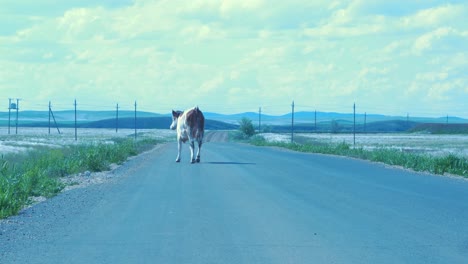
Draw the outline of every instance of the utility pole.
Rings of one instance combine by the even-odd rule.
[[[76,98],[74,101],[74,106],[75,122],[75,141],[77,141],[77,107]]]
[[[353,144],[355,147],[355,143],[356,129],[356,106],[354,102],[353,107],[353,119],[354,117],[353,126]]]
[[[116,109],[116,134],[118,131],[118,119],[119,109],[119,105],[117,102]]]
[[[134,105],[135,107],[135,118],[134,122],[135,130],[135,141],[137,138],[137,103],[136,100]]]
[[[364,131],[366,134],[366,126],[367,122],[366,121],[367,117],[367,113],[365,111],[364,120]]]
[[[294,99],[292,102],[292,116],[291,131],[291,143],[294,143]]]
[[[11,118],[11,100],[13,99],[9,98],[9,103],[8,107],[9,111],[8,128],[8,134],[10,134]]]
[[[259,124],[258,133],[261,133],[261,107],[259,107]]]
[[[50,136],[51,120],[51,101],[49,101],[49,110],[48,115],[49,113],[48,118],[48,133]]]
[[[317,132],[317,111],[315,110],[314,116],[314,120],[315,132]]]
[[[16,99],[16,103],[17,101],[16,106],[16,130],[15,134],[18,134],[18,125],[19,117],[18,119],[19,115],[19,103],[20,99]]]

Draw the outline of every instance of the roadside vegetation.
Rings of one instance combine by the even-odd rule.
[[[306,143],[302,144],[281,142],[268,142],[262,136],[254,135],[248,142],[257,146],[275,146],[290,149],[296,151],[314,153],[337,155],[344,156],[385,163],[390,165],[399,166],[417,171],[426,172],[443,175],[445,173],[462,176],[468,178],[468,158],[457,156],[452,154],[440,157],[423,154],[409,153],[394,149],[383,148],[379,148],[372,150],[366,150],[362,148],[354,148],[350,145],[344,142],[335,144],[327,143],[320,143],[316,144]]]
[[[238,130],[231,133],[231,137],[235,140],[248,140],[253,136],[255,135],[255,129],[251,119],[243,117],[239,122],[239,128]]]
[[[60,192],[65,186],[60,182],[59,178],[78,173],[87,171],[94,172],[104,171],[109,169],[111,164],[121,164],[128,158],[153,147],[158,141],[154,139],[144,139],[136,141],[132,139],[117,138],[112,140],[113,144],[107,144],[101,143],[89,145],[75,145],[65,146],[61,148],[47,148],[37,149],[21,154],[2,156],[0,159],[0,219],[16,214],[26,205],[30,202],[30,197],[38,197],[43,196],[48,198],[54,196]]]

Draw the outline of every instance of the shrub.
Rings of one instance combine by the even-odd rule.
[[[245,117],[244,116],[239,122],[240,127],[239,128],[240,132],[247,138],[249,138],[255,134],[255,130],[251,120]]]

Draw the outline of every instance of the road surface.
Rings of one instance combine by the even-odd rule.
[[[176,143],[168,143],[130,161],[112,174],[113,178],[108,183],[69,191],[27,210],[20,215],[0,224],[0,263],[263,263],[468,263],[468,180],[414,173],[369,162],[331,156],[299,153],[273,148],[255,147],[243,144],[212,142],[203,146],[200,164],[189,164],[188,145],[184,145],[181,163],[175,163]]]

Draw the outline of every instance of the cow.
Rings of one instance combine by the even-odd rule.
[[[181,153],[182,143],[189,141],[191,154],[191,163],[200,162],[200,150],[202,145],[204,134],[204,124],[205,120],[203,114],[197,106],[182,112],[183,111],[176,111],[172,110],[172,116],[173,120],[170,126],[172,130],[176,129],[177,133],[178,149],[178,154],[175,162],[180,162],[180,157]],[[194,144],[196,140],[198,144],[198,149],[196,159],[194,157]]]

